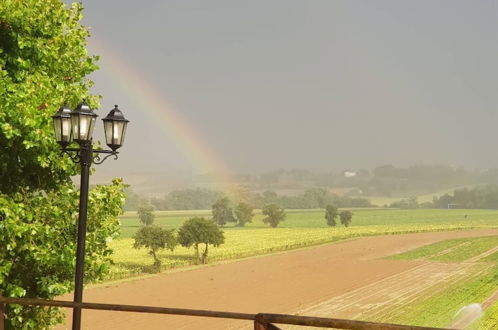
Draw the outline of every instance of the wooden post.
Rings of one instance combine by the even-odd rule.
[[[5,304],[2,302],[0,302],[0,330],[4,330],[5,328]]]
[[[259,315],[256,315],[254,322],[254,330],[281,330],[281,329],[271,323],[265,322],[262,316],[258,314]]]

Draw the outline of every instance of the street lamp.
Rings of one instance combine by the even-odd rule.
[[[92,164],[102,164],[108,157],[113,156],[116,160],[118,152],[116,150],[122,146],[128,122],[116,105],[104,119],[104,128],[107,144],[112,150],[94,150],[92,143],[92,135],[97,116],[93,111],[88,104],[83,101],[74,110],[68,109],[65,105],[59,109],[53,117],[53,121],[56,141],[62,147],[62,152],[68,154],[74,163],[80,163],[81,171],[79,212],[78,225],[74,302],[82,303],[84,267],[85,245],[87,213],[90,168]],[[72,330],[79,330],[81,325],[81,308],[77,307],[73,309],[73,317]],[[79,148],[67,148],[73,141],[79,143]],[[106,154],[105,158],[100,158],[100,154]]]

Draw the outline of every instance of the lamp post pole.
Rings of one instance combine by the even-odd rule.
[[[81,168],[79,209],[76,260],[75,281],[74,302],[82,303],[84,275],[85,250],[87,223],[87,213],[89,189],[89,180],[90,168],[92,164],[102,164],[108,157],[113,156],[117,160],[118,150],[123,144],[128,121],[116,105],[103,120],[106,143],[112,150],[94,150],[92,143],[92,135],[95,122],[97,116],[89,106],[85,102],[81,102],[73,111],[65,106],[61,107],[53,117],[52,115],[53,120],[56,140],[60,145],[62,149],[62,153],[68,154],[72,161],[79,164]],[[80,330],[81,324],[81,307],[74,307],[73,312],[72,330]],[[73,141],[78,143],[79,148],[67,148]],[[107,154],[102,158],[100,157],[104,154]]]
[[[74,302],[82,303],[84,270],[86,234],[87,213],[89,184],[89,174],[92,161],[92,146],[91,141],[80,145],[80,164],[81,168],[80,189],[80,193],[79,210],[77,242],[76,263],[75,281]],[[73,312],[72,330],[79,330],[81,325],[81,308],[76,307]]]

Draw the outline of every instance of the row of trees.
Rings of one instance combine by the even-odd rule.
[[[477,186],[473,188],[465,188],[457,189],[451,194],[447,193],[439,197],[434,196],[432,202],[427,202],[419,203],[416,197],[410,197],[391,203],[388,207],[405,209],[428,208],[454,208],[477,209],[498,209],[498,185],[486,185],[482,186]]]
[[[157,255],[158,251],[162,249],[167,249],[171,251],[178,245],[189,248],[193,246],[195,247],[194,259],[196,263],[207,263],[209,245],[218,246],[224,243],[224,233],[220,230],[219,226],[223,226],[228,222],[240,219],[238,225],[251,222],[253,214],[253,210],[249,205],[242,203],[238,204],[235,212],[229,206],[229,200],[226,198],[222,198],[212,205],[213,219],[206,219],[202,217],[195,217],[187,220],[180,228],[176,235],[174,229],[168,229],[153,225],[154,219],[153,206],[146,206],[141,208],[137,211],[139,218],[143,225],[134,236],[134,242],[133,247],[137,249],[143,247],[149,249],[149,253],[154,259],[154,266],[158,271],[161,266],[161,261]],[[337,226],[336,219],[339,217],[341,224],[348,228],[352,220],[353,213],[347,209],[340,212],[336,206],[330,204],[325,207],[325,218],[329,226]],[[262,221],[266,224],[269,224],[272,228],[276,228],[286,217],[285,209],[276,204],[268,204],[263,207],[262,212],[265,216]],[[199,247],[202,243],[205,249],[200,254]],[[233,214],[238,212],[237,219]]]
[[[243,202],[239,202],[233,209],[230,205],[230,200],[226,197],[222,197],[212,205],[212,212],[213,220],[221,227],[230,222],[235,222],[237,226],[243,227],[247,223],[251,223],[254,216],[254,209],[250,204]],[[277,227],[279,223],[285,220],[286,216],[285,210],[277,204],[271,203],[272,204],[267,204],[262,207],[262,214],[266,216],[263,219],[263,223],[268,224],[273,228]]]
[[[246,185],[261,189],[295,189],[312,186],[321,187],[338,187],[357,188],[355,193],[360,192],[368,196],[378,195],[382,196],[429,193],[435,191],[463,185],[485,183],[498,183],[498,169],[476,170],[470,171],[463,168],[441,165],[416,165],[405,167],[398,167],[388,164],[370,170],[366,169],[351,170],[356,174],[352,176],[345,176],[343,172],[314,173],[310,171],[293,169],[293,170],[280,169],[253,176],[245,176],[241,178]]]
[[[451,194],[445,194],[439,197],[433,197],[432,206],[436,208],[457,208],[480,209],[498,209],[498,185],[486,185],[484,186],[478,186],[470,189],[468,188],[457,189]]]
[[[255,208],[263,208],[264,205],[271,204],[277,204],[287,209],[300,209],[323,208],[328,204],[332,204],[342,207],[370,207],[371,205],[367,199],[363,198],[336,195],[323,188],[313,188],[305,190],[301,195],[280,195],[273,191],[269,190],[259,193],[255,193],[241,188],[240,195],[243,202]],[[169,193],[163,198],[143,198],[128,188],[125,210],[137,210],[146,200],[158,210],[183,210],[206,209],[210,207],[224,196],[222,192],[198,188],[194,189],[175,190]]]
[[[339,212],[338,208],[334,205],[330,204],[326,206],[325,211],[325,218],[329,226],[336,226],[337,224],[336,220],[338,216],[339,217],[341,224],[345,226],[346,227],[348,227],[352,221],[353,213],[349,210],[344,210],[340,212]]]

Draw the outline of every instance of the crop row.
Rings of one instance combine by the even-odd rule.
[[[463,307],[474,303],[483,301],[496,291],[496,285],[498,278],[498,265],[494,265],[486,271],[468,280],[460,282],[441,292],[428,298],[424,297],[418,301],[406,306],[401,313],[397,313],[395,317],[385,316],[381,321],[421,326],[442,327],[449,327],[454,320],[455,314]],[[495,315],[489,317],[489,323],[495,322]],[[493,308],[498,308],[494,305]]]
[[[324,228],[262,228],[254,229],[246,228],[239,230],[225,230],[225,243],[217,248],[210,249],[209,262],[241,258],[258,255],[321,244],[365,236],[424,232],[468,229],[476,227],[465,223],[455,223],[450,225],[427,225],[421,226],[416,224],[389,226],[359,226],[346,228],[342,227]],[[111,268],[110,279],[115,279],[139,275],[151,271],[152,260],[146,249],[132,249],[133,240],[129,238],[112,241],[109,246],[114,250],[113,258],[114,264]],[[162,269],[169,269],[193,264],[192,255],[194,250],[178,247],[173,252],[163,251],[158,254],[162,262]],[[480,229],[494,226],[481,225]]]
[[[425,258],[436,261],[451,262],[459,262],[464,261],[481,254],[497,246],[498,246],[498,236],[490,236],[488,237],[460,238],[438,242],[417,248],[391,257],[389,259],[402,260],[411,260]],[[496,257],[493,253],[490,257],[487,261],[491,261]]]

